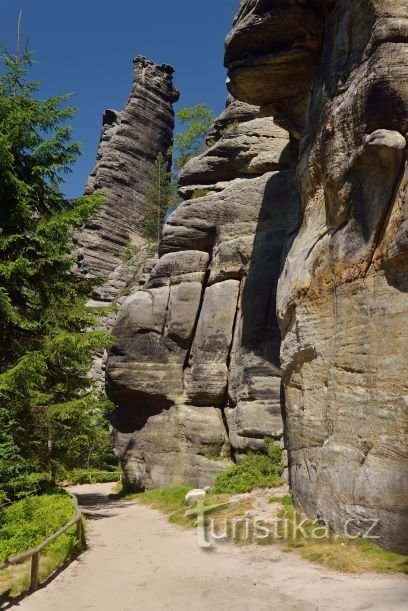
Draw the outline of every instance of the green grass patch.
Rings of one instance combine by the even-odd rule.
[[[303,558],[312,562],[321,564],[329,568],[341,571],[355,573],[371,572],[382,573],[399,573],[408,574],[408,556],[395,553],[383,549],[368,539],[351,540],[345,537],[338,537],[332,536],[329,541],[316,542],[318,541],[308,540],[299,545],[300,551]]]
[[[145,504],[166,514],[172,514],[186,507],[184,501],[186,495],[193,487],[186,485],[175,485],[166,488],[149,490],[142,493],[139,493],[126,495],[126,498]]]
[[[249,492],[257,488],[267,488],[280,486],[283,482],[281,478],[283,472],[282,455],[280,448],[276,446],[270,446],[268,450],[268,454],[252,453],[241,463],[233,466],[217,475],[212,493],[217,494],[237,494]]]
[[[292,496],[289,494],[285,494],[287,495],[277,496],[273,496],[269,498],[268,502],[271,503],[277,503],[282,505],[291,507],[293,504],[292,500]]]
[[[197,525],[197,516],[195,512],[195,508],[196,504],[185,504],[185,496],[193,487],[184,485],[176,485],[165,488],[149,490],[143,493],[125,494],[121,495],[128,500],[134,500],[166,514],[170,523],[186,527],[192,528]],[[207,494],[203,499],[204,506],[213,508],[205,513],[206,518],[210,516],[215,519],[227,519],[241,515],[250,508],[252,503],[250,499],[245,499],[241,501],[232,503],[230,501],[230,495],[222,494],[217,495],[211,494]]]
[[[75,510],[71,497],[63,491],[56,493],[30,497],[2,509],[0,516],[0,563],[11,557],[18,555],[38,545],[61,528],[75,516]],[[44,580],[78,551],[76,532],[76,525],[44,549],[40,557],[40,581]],[[0,594],[7,594],[11,597],[15,597],[27,590],[29,586],[29,575],[30,561],[20,565],[10,567],[0,572]]]
[[[399,554],[385,550],[369,539],[352,539],[345,536],[336,535],[314,520],[304,519],[303,515],[295,509],[292,503],[287,502],[279,512],[280,524],[280,535],[287,544],[283,551],[299,550],[303,558],[309,561],[323,565],[328,568],[344,572],[355,573],[373,572],[378,573],[401,573],[408,574],[408,556]],[[295,529],[301,523],[303,529]],[[326,536],[322,536],[326,529]]]

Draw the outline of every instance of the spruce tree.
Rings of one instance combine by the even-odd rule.
[[[30,82],[27,77],[33,62],[31,51],[18,52],[12,55],[5,51],[1,54],[2,68],[0,79],[0,495],[12,500],[32,489],[41,477],[54,477],[57,464],[65,464],[72,440],[79,435],[89,433],[98,408],[98,397],[88,377],[93,352],[105,346],[108,340],[105,333],[94,330],[98,315],[86,306],[93,284],[76,273],[71,237],[73,231],[91,218],[101,204],[101,197],[93,196],[67,202],[61,192],[61,183],[79,153],[79,145],[71,142],[71,130],[67,123],[73,118],[74,108],[66,106],[67,96],[59,96],[44,100],[38,99],[39,84]]]

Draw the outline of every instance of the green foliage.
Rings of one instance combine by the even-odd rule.
[[[281,476],[283,472],[283,466],[281,458],[281,450],[277,448],[278,452],[275,450],[271,451],[272,456],[254,453],[249,454],[243,462],[233,466],[217,475],[212,493],[217,494],[238,494],[252,491],[257,488],[265,488],[277,486],[282,484]]]
[[[292,497],[289,493],[285,495],[281,496],[274,496],[270,497],[268,502],[271,503],[276,503],[280,504],[284,506],[292,507],[293,505]]]
[[[74,517],[75,511],[72,500],[66,493],[33,496],[13,504],[3,509],[0,515],[0,562],[31,549],[56,532]]]
[[[189,159],[201,152],[204,148],[209,129],[214,120],[214,114],[201,103],[195,106],[181,109],[176,114],[177,121],[184,129],[175,135],[172,148],[168,151],[168,155],[159,154],[155,160],[150,171],[145,201],[144,218],[144,237],[148,240],[155,240],[155,252],[157,252],[165,215],[168,210],[176,208],[181,201],[177,193],[177,174]],[[174,173],[170,169],[172,156]]]
[[[72,471],[68,471],[63,474],[63,479],[65,484],[74,485],[90,484],[105,483],[118,482],[121,472],[119,469],[108,471],[90,471],[86,469],[73,469]]]
[[[0,489],[1,497],[14,500],[41,487],[45,472],[52,479],[59,463],[71,465],[89,454],[89,442],[99,435],[95,428],[101,417],[100,400],[88,377],[93,354],[109,344],[107,333],[94,330],[100,314],[86,305],[95,283],[75,272],[75,261],[71,239],[72,232],[91,219],[103,201],[98,195],[67,202],[63,197],[59,187],[79,153],[79,146],[71,141],[71,129],[65,123],[72,118],[75,109],[66,106],[66,95],[44,100],[37,99],[38,84],[27,81],[27,74],[33,62],[31,52],[12,55],[4,51],[1,56],[3,68],[0,78],[0,407]]]
[[[179,125],[186,128],[175,135],[173,147],[174,161],[174,169],[179,172],[184,166],[188,160],[197,155],[205,149],[206,139],[208,135],[209,129],[214,121],[215,117],[214,113],[203,104],[198,104],[192,107],[187,107],[179,110],[176,114],[176,118]]]
[[[149,173],[149,180],[145,197],[144,220],[144,235],[147,240],[156,240],[157,246],[160,240],[162,226],[165,214],[168,208],[171,207],[175,197],[175,187],[169,167],[169,161],[160,153],[156,159]]]
[[[191,200],[197,199],[205,196],[212,191],[209,190],[211,189],[198,189],[196,190],[195,190],[191,198]]]

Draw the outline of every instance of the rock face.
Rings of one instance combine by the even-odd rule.
[[[79,249],[79,266],[82,273],[106,279],[104,285],[95,290],[95,299],[109,303],[128,285],[143,262],[145,255],[135,257],[138,251],[142,251],[144,243],[142,238],[144,201],[150,168],[159,153],[166,155],[171,144],[174,124],[174,115],[172,105],[180,97],[172,82],[173,68],[167,65],[158,65],[138,55],[134,60],[134,81],[129,99],[123,112],[108,110],[104,112],[102,134],[95,168],[90,177],[85,192],[91,194],[97,191],[105,195],[106,201],[99,214],[77,237]]]
[[[294,170],[297,148],[289,139],[289,135],[259,109],[230,99],[227,109],[216,123],[210,136],[215,141],[203,154],[189,162],[180,176],[181,190],[188,199],[174,211],[164,227],[159,260],[151,273],[144,290],[131,295],[124,304],[114,329],[116,344],[109,357],[107,367],[107,392],[117,406],[114,418],[114,444],[121,458],[128,483],[138,489],[185,482],[201,487],[211,483],[215,474],[225,467],[235,455],[264,447],[264,438],[271,435],[279,441],[283,434],[281,408],[280,335],[276,315],[276,294],[282,249],[288,234],[297,222],[296,215],[298,207]]]
[[[290,480],[296,502],[310,515],[325,519],[336,531],[365,532],[374,525],[372,533],[383,546],[402,552],[408,552],[408,212],[406,153],[408,106],[408,18],[406,2],[401,0],[333,1],[246,0],[227,39],[226,58],[232,94],[244,102],[266,106],[301,143],[296,177],[300,199],[299,223],[287,243],[278,287],[277,308],[283,340],[281,354],[286,401],[286,432],[289,454]]]
[[[119,305],[123,302],[124,295],[136,289],[145,282],[145,271],[150,271],[148,246],[143,236],[143,224],[144,202],[150,168],[159,153],[166,155],[172,140],[174,121],[173,103],[178,99],[179,95],[172,82],[173,68],[167,65],[158,65],[138,55],[134,60],[134,79],[130,96],[124,111],[106,110],[103,116],[103,126],[95,168],[88,180],[85,193],[102,192],[106,200],[96,218],[73,237],[78,255],[78,272],[86,275],[103,279],[103,284],[95,288],[89,305],[95,307]],[[95,355],[89,375],[102,390],[104,386],[106,353],[102,351]],[[101,320],[100,325],[103,330],[111,330],[116,317],[113,311]]]

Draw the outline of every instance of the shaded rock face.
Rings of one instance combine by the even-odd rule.
[[[174,115],[172,105],[180,97],[172,82],[173,68],[167,65],[158,65],[138,55],[134,60],[134,79],[130,97],[123,112],[108,110],[104,112],[102,134],[95,168],[88,181],[85,193],[90,194],[100,190],[105,196],[106,202],[97,217],[77,235],[79,250],[79,268],[82,273],[107,279],[104,285],[95,291],[95,299],[109,302],[123,290],[132,279],[134,272],[129,262],[123,263],[123,259],[129,246],[132,251],[142,250],[144,201],[151,166],[159,153],[166,155],[171,144],[174,124]],[[140,266],[134,261],[133,269]]]
[[[244,102],[267,105],[301,142],[296,181],[300,198],[299,225],[287,243],[278,287],[277,310],[283,338],[281,354],[286,401],[286,431],[289,453],[291,486],[297,503],[310,515],[325,519],[336,531],[364,532],[375,523],[374,533],[383,546],[402,552],[408,552],[408,211],[406,155],[408,104],[408,19],[406,2],[391,0],[301,2],[250,0],[243,2],[233,29],[227,40],[226,59],[230,80],[230,91]],[[276,28],[281,15],[287,21],[280,35]]]
[[[121,458],[128,483],[139,489],[184,482],[201,487],[212,483],[215,474],[227,466],[231,458],[252,449],[264,448],[266,435],[280,440],[283,434],[281,407],[280,336],[276,315],[276,293],[281,254],[288,232],[296,225],[298,205],[294,171],[297,149],[287,134],[257,107],[230,100],[227,109],[216,123],[210,137],[216,142],[202,154],[187,164],[180,178],[183,193],[188,199],[174,211],[164,227],[159,260],[151,273],[144,290],[131,295],[124,304],[114,329],[115,345],[107,362],[107,392],[117,406],[114,418],[114,444]]]

